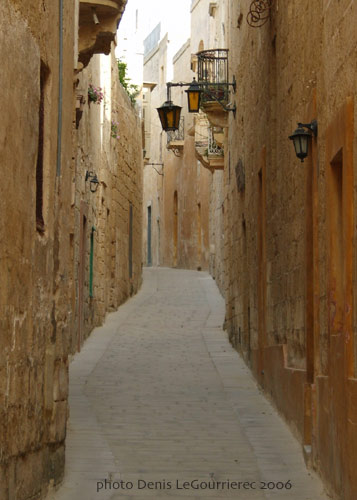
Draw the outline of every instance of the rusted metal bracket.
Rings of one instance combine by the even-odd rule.
[[[251,27],[258,28],[263,26],[268,20],[270,16],[270,11],[272,7],[273,0],[253,0],[250,6],[250,9],[247,15],[247,22]]]

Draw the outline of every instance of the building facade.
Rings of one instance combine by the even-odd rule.
[[[216,127],[217,137],[221,136],[219,142],[214,139],[212,129],[204,113],[196,116],[188,112],[186,91],[188,86],[181,87],[175,86],[171,87],[170,98],[177,105],[182,106],[180,127],[178,131],[166,134],[162,130],[156,109],[167,100],[166,76],[168,67],[167,54],[168,34],[161,39],[156,29],[148,37],[148,41],[154,41],[144,58],[144,98],[143,102],[145,150],[144,173],[144,262],[149,265],[160,265],[191,269],[210,270],[223,290],[223,198],[224,128],[220,126]],[[173,82],[190,83],[197,72],[197,52],[211,46],[218,47],[224,43],[224,30],[217,27],[225,11],[223,7],[211,10],[209,0],[192,1],[191,10],[191,37],[173,57]]]
[[[357,5],[351,1],[309,2],[290,1],[254,2],[229,2],[227,22],[230,74],[237,79],[236,116],[229,112],[228,142],[229,156],[225,156],[224,183],[225,187],[224,204],[226,326],[233,345],[240,351],[261,385],[293,428],[302,444],[306,460],[320,472],[331,490],[346,500],[356,498],[357,431],[356,278],[355,172],[357,167],[355,121],[356,71],[354,63],[357,41],[354,27],[357,14]],[[303,164],[296,157],[289,137],[300,122],[309,124],[317,119],[318,129],[317,137],[311,131],[310,152]],[[260,14],[252,12],[258,2],[263,8]]]
[[[142,146],[140,117],[135,113],[131,100],[119,82],[117,62],[113,52],[109,55],[94,55],[86,68],[77,75],[75,92],[81,118],[74,130],[74,161],[72,167],[73,178],[71,208],[72,226],[76,230],[71,236],[71,251],[73,258],[73,271],[75,318],[73,323],[72,352],[76,350],[94,327],[102,324],[107,312],[115,310],[140,287],[142,262],[141,254],[142,242]],[[87,91],[91,88],[100,89],[103,98],[92,102]],[[95,184],[91,182],[96,174],[99,183],[94,193]],[[87,102],[81,105],[84,95]]]
[[[103,321],[106,311],[112,310],[138,289],[141,281],[142,160],[140,124],[126,95],[119,85],[117,68],[111,55],[117,25],[126,1],[112,1],[110,9],[100,1],[93,12],[84,1],[4,0],[0,6],[0,58],[3,95],[3,117],[1,121],[0,168],[1,173],[0,266],[0,497],[6,499],[41,499],[51,486],[56,486],[63,478],[66,428],[68,412],[68,371],[69,355],[77,351],[92,328]],[[90,83],[103,87],[104,98],[101,104],[89,103],[88,87]],[[118,123],[114,139],[111,121]],[[100,184],[93,183],[95,173]]]
[[[169,163],[164,154],[159,159],[164,169],[161,191],[163,201],[160,218],[167,225],[160,264],[192,268],[200,243],[195,234],[184,230],[180,217],[185,209],[192,228],[198,219],[180,196],[185,189],[191,202],[200,203],[200,189],[208,195],[205,212],[209,236],[205,242],[210,272],[215,278],[226,301],[226,328],[233,346],[240,352],[262,388],[288,422],[301,444],[306,462],[321,474],[331,492],[345,500],[355,499],[357,492],[355,469],[357,462],[357,331],[356,275],[355,172],[357,165],[355,123],[356,70],[354,64],[357,42],[354,28],[357,12],[355,2],[334,0],[326,2],[228,0],[215,2],[191,0],[191,39],[176,56],[174,81],[190,81],[194,75],[205,88],[200,113],[188,120],[183,136],[172,135],[168,142],[179,157]],[[301,126],[309,136],[309,152],[303,164],[296,156],[290,137],[300,122],[311,127]],[[190,176],[190,167],[181,168],[191,144],[202,170],[211,175],[210,181]],[[172,88],[172,102],[185,108],[182,89]],[[162,93],[155,103],[156,108],[167,99]],[[186,235],[194,249],[184,244]],[[318,127],[316,135],[312,124],[316,119]]]

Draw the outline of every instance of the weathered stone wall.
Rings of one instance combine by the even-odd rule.
[[[70,193],[71,134],[73,107],[73,43],[74,29],[68,29],[64,35],[63,82],[64,103],[59,103],[59,36],[56,28],[59,24],[59,3],[45,0],[24,2],[4,0],[0,6],[0,45],[1,85],[3,94],[0,149],[1,194],[0,251],[0,399],[0,498],[38,498],[45,490],[49,482],[59,483],[63,474],[65,428],[67,415],[67,358],[71,315],[68,267],[69,256],[68,213]],[[42,204],[42,221],[36,220],[36,197],[41,189],[36,186],[36,168],[39,148],[43,150],[43,179],[37,182],[43,188]],[[40,82],[41,60],[45,77],[43,83],[43,139],[39,141],[40,119]],[[66,26],[73,26],[74,9],[72,1],[64,0],[63,19]],[[62,108],[62,156],[57,157],[58,110]]]
[[[144,69],[143,73],[144,83],[153,84],[147,87],[145,97],[147,102],[143,106],[145,115],[143,118],[146,141],[143,146],[145,152],[143,180],[144,187],[143,196],[143,260],[146,266],[148,262],[148,207],[150,207],[151,213],[151,265],[156,266],[161,265],[163,261],[162,245],[165,240],[163,224],[163,191],[165,171],[163,164],[164,153],[166,146],[166,134],[162,130],[158,117],[156,108],[162,105],[166,98],[167,51],[168,38],[167,33],[157,46],[144,57]]]
[[[218,170],[214,172],[210,192],[209,230],[210,253],[209,256],[209,271],[211,275],[216,281],[217,285],[220,290],[222,295],[224,294],[224,228],[224,172]]]
[[[75,96],[77,60],[78,2],[40,0],[24,2],[5,0],[0,4],[0,46],[1,84],[3,95],[0,148],[1,195],[0,200],[0,381],[0,499],[38,499],[44,496],[50,485],[55,486],[61,481],[64,471],[64,446],[66,433],[68,385],[68,354],[75,351],[93,326],[102,321],[106,311],[115,308],[139,287],[141,280],[141,140],[139,123],[123,90],[119,88],[117,74],[111,60],[100,67],[93,63],[93,72],[109,81],[107,103],[114,107],[100,116],[99,110],[93,107],[84,111],[85,132],[75,131]],[[94,247],[97,257],[93,270],[94,292],[92,300],[88,296],[89,249],[91,224],[96,224]],[[86,169],[96,171],[101,182],[98,192],[89,196],[89,182],[84,180]],[[133,209],[132,275],[129,279],[129,205],[131,201]],[[60,67],[59,7],[63,5],[63,61]],[[118,120],[120,140],[111,139],[111,118]],[[83,279],[83,304],[79,306],[79,271]],[[83,261],[79,270],[78,241],[84,244]],[[77,210],[87,216],[86,231],[81,230],[83,220]],[[78,324],[80,307],[83,325]],[[62,82],[62,96],[60,100],[60,82]],[[104,198],[105,210],[100,207]],[[83,91],[86,99],[87,85]]]
[[[193,59],[193,68],[197,72],[197,61],[195,64],[195,54],[202,50],[207,50],[219,48],[227,48],[227,35],[226,24],[227,4],[227,0],[222,0],[213,3],[208,0],[196,0],[192,2],[191,11],[191,52]],[[224,260],[224,176],[222,170],[213,170],[210,183],[209,206],[209,272],[215,280],[223,296],[225,287]],[[200,139],[199,134],[196,134],[196,139]]]
[[[79,126],[75,133],[77,142],[77,150],[74,179],[75,192],[73,202],[74,227],[79,228],[85,224],[84,232],[77,231],[74,238],[74,268],[76,288],[76,302],[77,306],[72,339],[72,351],[80,344],[93,328],[103,322],[106,312],[115,310],[130,296],[137,291],[141,284],[142,254],[142,144],[140,121],[128,96],[119,82],[117,65],[113,52],[111,56],[98,55],[93,57],[89,65],[79,76],[79,82],[76,91],[78,95],[85,95],[87,100]],[[88,88],[90,84],[101,88],[104,95],[103,101],[99,104],[90,101],[87,97]],[[86,172],[96,173],[100,184],[95,194],[90,191],[90,178],[85,182]],[[91,268],[91,239],[92,243],[92,272]],[[132,230],[130,226],[130,217],[132,217]],[[92,291],[89,285],[92,278]]]
[[[227,24],[229,30],[230,74],[237,78],[236,118],[230,115],[228,139],[229,154],[225,166],[225,287],[227,327],[233,344],[241,351],[261,384],[293,427],[304,445],[307,459],[319,470],[330,485],[342,498],[350,500],[356,496],[357,485],[353,471],[356,465],[357,413],[353,400],[356,396],[356,258],[353,252],[356,235],[354,216],[355,199],[356,141],[354,130],[355,112],[354,108],[356,68],[352,62],[356,51],[357,37],[354,29],[357,13],[355,2],[346,1],[316,2],[274,2],[268,23],[260,29],[253,29],[245,22],[251,1],[231,2]],[[318,120],[318,138],[312,141],[310,157],[302,164],[295,156],[293,146],[287,137],[295,130],[297,121],[309,123],[314,117]],[[238,189],[243,175],[245,188]]]
[[[195,150],[194,123],[194,115],[188,113],[186,87],[173,87],[172,92],[172,99],[174,103],[182,107],[181,116],[184,121],[184,135],[181,150],[175,152],[167,150],[165,154],[164,214],[165,220],[164,265],[190,269],[200,269],[207,270],[209,261],[209,196],[212,174],[200,164],[196,157]],[[193,74],[190,69],[191,55],[190,39],[173,58],[174,72],[173,81],[192,82]],[[175,213],[175,193],[177,193],[177,217]],[[177,230],[177,238],[174,234]]]
[[[178,105],[182,106],[182,116],[184,120],[184,136],[175,152],[167,149],[167,134],[162,131],[156,108],[162,105],[166,97],[167,34],[161,41],[157,48],[148,54],[144,62],[144,82],[151,82],[157,84],[150,96],[150,107],[147,108],[150,113],[150,153],[147,157],[144,169],[144,252],[147,257],[147,207],[151,205],[152,229],[152,246],[153,264],[191,269],[208,269],[209,257],[209,196],[211,173],[201,167],[195,156],[194,137],[189,133],[193,126],[193,117],[187,111],[187,100],[185,88],[172,88],[172,100]],[[192,81],[192,74],[190,70],[191,44],[187,42],[174,57],[174,81]],[[151,163],[163,163],[163,165],[151,165]]]

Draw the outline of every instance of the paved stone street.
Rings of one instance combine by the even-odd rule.
[[[52,500],[155,499],[195,498],[314,500],[326,499],[321,481],[305,467],[300,446],[272,407],[259,392],[249,371],[239,356],[231,347],[222,328],[224,317],[224,303],[210,275],[200,272],[157,268],[145,270],[142,290],[115,313],[109,315],[104,326],[94,330],[80,354],[76,355],[70,366],[70,417],[67,438],[66,477],[61,489],[49,496]],[[213,481],[229,481],[232,488],[203,489]],[[258,489],[267,482],[272,489]]]

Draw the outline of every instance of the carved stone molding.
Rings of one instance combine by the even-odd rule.
[[[115,39],[117,28],[126,4],[128,0],[80,0],[79,25],[79,62],[83,64],[83,68],[87,66],[93,54],[109,54],[111,49],[111,44]]]

